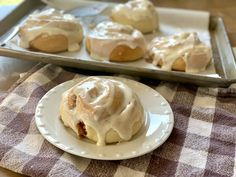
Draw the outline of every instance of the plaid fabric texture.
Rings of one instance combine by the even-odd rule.
[[[170,83],[145,80],[139,80],[153,87],[166,98],[174,111],[175,123],[172,134],[162,146],[150,153],[136,158],[120,161],[106,161],[92,160],[76,156],[66,153],[52,145],[43,138],[37,129],[34,118],[34,114],[36,106],[41,97],[48,91],[55,86],[63,82],[81,76],[64,70],[60,67],[52,65],[41,65],[36,65],[36,67],[22,79],[17,82],[15,86],[6,93],[0,94],[0,165],[13,171],[27,175],[40,177],[47,176],[69,177],[76,176],[99,176],[103,177],[110,176],[120,177],[125,176],[129,177],[178,176],[211,176],[215,177],[220,176],[236,176],[236,158],[235,154],[236,132],[236,89],[232,88],[208,88]]]

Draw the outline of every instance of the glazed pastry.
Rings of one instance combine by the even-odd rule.
[[[92,58],[100,60],[121,61],[131,61],[136,60],[141,58],[145,55],[146,49],[146,45],[144,37],[142,33],[128,25],[124,25],[113,22],[106,21],[99,24],[91,31],[91,33],[86,36],[86,47]]]
[[[158,14],[155,7],[154,6],[151,1],[147,0],[131,0],[133,1],[129,1],[126,3],[117,5],[113,8],[111,18],[116,22],[127,25],[130,25],[144,33],[147,33],[155,31],[158,27],[159,25]]]
[[[62,120],[65,126],[69,127],[80,137],[85,137],[95,142],[100,146],[105,145],[109,143],[113,143],[130,140],[134,134],[136,134],[142,126],[144,122],[144,110],[137,95],[125,84],[119,81],[97,77],[90,77],[81,81],[62,95],[62,99],[60,109],[61,120]]]
[[[210,47],[209,47],[199,39],[197,33],[193,32],[191,33],[181,33],[176,35],[165,37],[158,37],[154,39],[150,44],[148,50],[149,57],[152,59],[152,63],[157,66],[157,65],[161,67],[161,69],[166,70],[174,70],[183,71],[187,72],[192,73],[200,72],[206,70],[207,65],[211,62],[212,54]]]
[[[75,19],[75,17],[69,14],[64,14],[60,11],[53,9],[49,9],[39,13],[30,15],[26,21],[20,29],[19,35],[20,37],[20,41],[19,45],[24,48],[30,48],[38,50],[43,52],[54,53],[65,51],[78,51],[80,48],[80,43],[83,38],[83,30],[80,22]]]

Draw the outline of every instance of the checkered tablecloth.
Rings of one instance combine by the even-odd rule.
[[[67,71],[57,66],[39,64],[28,73],[21,79],[7,92],[0,94],[0,164],[1,166],[16,172],[31,176],[56,176],[60,177],[83,176],[98,176],[105,177],[107,176],[126,177],[179,176],[236,176],[236,159],[235,150],[236,136],[236,90],[233,86],[230,88],[209,88],[163,82],[136,79],[149,85],[163,95],[169,102],[174,113],[175,121],[173,132],[166,142],[160,147],[152,152],[136,158],[120,161],[108,161],[92,160],[76,156],[66,153],[52,145],[43,138],[37,129],[34,118],[35,109],[38,102],[43,95],[53,87],[65,81],[82,76],[71,72]]]

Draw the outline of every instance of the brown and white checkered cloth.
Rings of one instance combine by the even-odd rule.
[[[5,93],[0,96],[0,165],[13,171],[27,175],[40,177],[45,176],[71,177],[74,176],[99,176],[103,177],[110,176],[120,177],[163,176],[211,176],[215,177],[220,176],[236,176],[236,100],[236,89],[232,88],[208,88],[162,82],[156,82],[148,83],[148,80],[140,80],[151,86],[161,93],[169,102],[173,110],[175,119],[175,123],[173,131],[171,135],[163,145],[154,151],[143,156],[127,160],[119,161],[106,161],[92,160],[76,156],[66,153],[52,145],[43,138],[37,129],[34,118],[35,109],[38,102],[43,95],[53,87],[63,82],[81,76],[64,70],[60,67],[52,65],[44,65],[40,64],[33,69],[22,79],[17,82],[15,86]]]

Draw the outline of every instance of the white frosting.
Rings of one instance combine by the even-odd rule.
[[[67,37],[68,41],[68,51],[76,51],[80,49],[79,43],[82,41],[83,35],[83,30],[81,24],[75,18],[75,17],[69,14],[64,14],[60,11],[53,9],[49,9],[37,14],[33,14],[29,16],[25,23],[21,28],[23,32],[21,33],[20,40],[20,46],[24,48],[30,48],[29,43],[33,40],[40,35],[44,34],[51,35],[63,35]]]
[[[96,59],[107,60],[109,60],[110,55],[114,48],[120,45],[125,45],[133,49],[139,47],[144,51],[146,51],[146,45],[144,37],[141,32],[132,28],[131,26],[119,24],[114,22],[107,21],[101,23],[96,26],[87,37],[89,38],[90,42],[90,48],[91,56]]]
[[[152,21],[150,22],[152,23],[154,28],[157,28],[158,26],[158,14],[156,10],[154,5],[148,0],[133,0],[128,2],[124,4],[119,4],[113,8],[112,13],[115,17],[116,14],[120,16],[118,17],[124,17],[132,21],[137,22],[144,20]],[[122,19],[121,20],[122,22]]]
[[[78,135],[77,123],[82,122],[86,125],[92,127],[95,131],[97,135],[97,145],[106,145],[105,137],[107,132],[111,129],[115,130],[123,140],[129,140],[132,136],[132,128],[135,122],[140,121],[143,123],[144,119],[144,113],[143,108],[139,100],[137,95],[126,85],[122,82],[109,79],[105,79],[96,77],[89,77],[79,83],[63,94],[62,105],[64,110],[68,116],[61,117],[65,125],[71,127]],[[72,94],[76,95],[76,106],[72,110],[68,106],[68,94]],[[113,106],[117,103],[118,99],[122,100],[117,106]],[[118,92],[119,94],[119,98],[117,97]]]
[[[162,60],[163,64],[161,68],[161,69],[166,70],[171,70],[173,64],[177,59],[182,58],[184,59],[186,66],[186,67],[185,71],[190,73],[204,71],[212,56],[212,54],[211,50],[207,45],[200,41],[197,35],[197,33],[193,32],[191,33],[182,33],[180,34],[167,37],[160,37],[154,38],[149,47],[149,54],[154,57],[152,57],[154,65],[158,65],[159,61]]]

